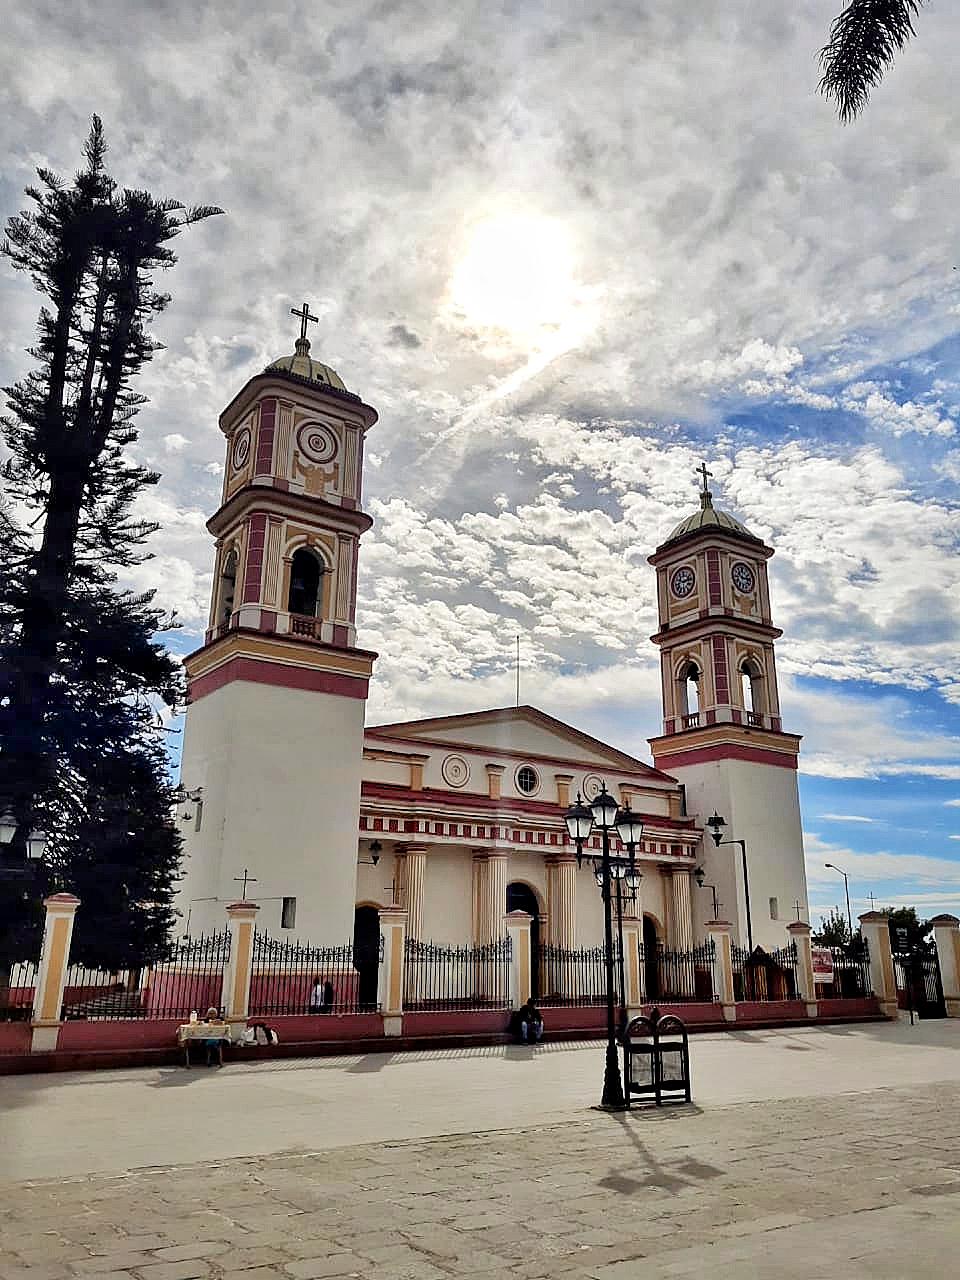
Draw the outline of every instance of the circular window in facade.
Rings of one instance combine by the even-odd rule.
[[[588,803],[595,799],[600,792],[603,786],[603,780],[599,775],[593,774],[589,774],[584,777],[582,785],[582,796]]]
[[[539,790],[540,784],[539,776],[532,767],[525,765],[518,768],[515,777],[516,786],[519,791],[526,795],[533,795]]]
[[[695,585],[695,575],[692,569],[686,565],[675,571],[671,579],[671,589],[674,595],[681,598],[685,598],[691,594]]]
[[[468,782],[470,775],[469,765],[463,757],[455,755],[449,755],[442,761],[441,772],[444,779],[450,786],[457,788],[463,787]]]
[[[297,435],[297,444],[307,460],[316,464],[331,462],[337,453],[337,441],[335,435],[324,425],[314,421],[300,426]]]
[[[732,567],[731,576],[733,583],[737,590],[743,593],[748,593],[753,591],[755,584],[755,578],[752,569],[746,564],[742,562],[738,562]]]
[[[238,470],[242,469],[249,456],[251,444],[251,433],[249,428],[244,427],[237,432],[234,438],[232,454],[233,465]]]

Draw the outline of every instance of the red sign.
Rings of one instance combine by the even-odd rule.
[[[815,982],[825,983],[832,983],[834,979],[833,952],[828,948],[811,948],[813,973]]]

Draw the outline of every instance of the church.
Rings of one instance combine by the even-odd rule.
[[[225,906],[243,896],[259,904],[258,928],[275,937],[333,946],[378,929],[378,911],[397,904],[406,910],[409,938],[463,946],[496,940],[511,909],[531,913],[539,939],[562,948],[599,946],[603,938],[602,904],[589,854],[579,866],[563,817],[578,794],[591,801],[602,786],[643,820],[631,914],[642,922],[642,939],[684,952],[703,939],[703,923],[718,916],[731,922],[739,946],[782,947],[788,923],[807,911],[797,775],[799,737],[782,728],[766,565],[774,551],[713,502],[704,465],[700,509],[681,522],[649,558],[657,591],[663,720],[648,763],[527,705],[371,727],[363,712],[377,654],[363,648],[355,625],[360,538],[373,524],[361,508],[364,441],[379,416],[328,367],[311,357],[305,304],[295,352],[275,360],[240,389],[219,417],[227,452],[221,504],[207,524],[215,543],[214,586],[205,643],[185,660],[188,694],[181,769],[184,868],[177,905],[190,935],[222,928]]]

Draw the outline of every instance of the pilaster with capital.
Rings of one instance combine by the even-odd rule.
[[[552,945],[565,949],[575,948],[576,931],[576,859],[569,855],[559,855],[546,859],[547,881],[547,914],[549,918],[549,940]]]

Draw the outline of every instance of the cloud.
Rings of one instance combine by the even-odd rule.
[[[876,821],[875,819],[860,815],[849,815],[830,813],[823,813],[819,816],[824,820],[861,823],[872,823]]]

